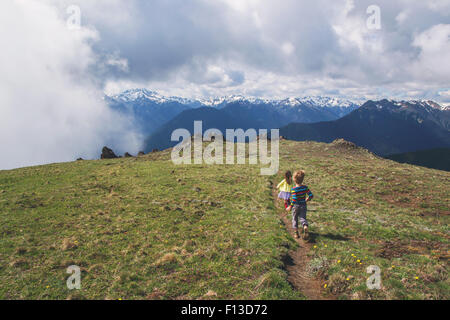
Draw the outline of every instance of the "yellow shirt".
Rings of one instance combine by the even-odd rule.
[[[288,192],[290,193],[293,186],[292,184],[290,185],[287,183],[285,179],[277,186],[277,189],[279,189],[279,191],[284,192]]]

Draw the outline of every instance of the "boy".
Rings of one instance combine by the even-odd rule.
[[[298,225],[298,221],[299,217],[302,225],[303,231],[303,236],[305,240],[308,236],[308,228],[309,224],[306,218],[307,210],[307,203],[313,199],[313,194],[306,185],[302,185],[305,177],[305,171],[299,171],[294,174],[293,178],[295,185],[291,191],[291,205],[286,209],[288,212],[292,209],[292,219],[293,227],[295,231],[295,238],[298,239],[299,238]]]

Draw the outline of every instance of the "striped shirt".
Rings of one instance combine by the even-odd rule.
[[[291,191],[291,203],[292,205],[305,204],[306,202],[306,196],[308,196],[310,200],[311,199],[313,198],[313,194],[312,193],[307,186],[303,185],[298,187],[293,187]]]

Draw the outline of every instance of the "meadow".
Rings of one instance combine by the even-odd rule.
[[[63,163],[0,172],[0,299],[311,299],[290,283],[286,260],[303,244],[294,240],[282,219],[286,214],[274,200],[274,187],[282,178],[284,170],[304,169],[307,173],[306,182],[316,196],[309,208],[311,235],[307,248],[308,264],[299,272],[320,282],[321,297],[336,299],[450,299],[448,278],[450,173],[403,164],[379,158],[364,150],[343,145],[306,142],[280,141],[280,174],[273,176],[260,176],[260,166],[238,165],[174,165],[170,160],[170,151],[153,153],[142,157]],[[82,271],[81,290],[68,290],[66,268],[71,265],[79,265]],[[382,283],[380,290],[368,290],[366,283],[370,264],[380,266]]]

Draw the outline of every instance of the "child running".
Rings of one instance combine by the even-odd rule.
[[[292,179],[292,175],[291,171],[286,171],[285,174],[285,178],[282,182],[281,181],[277,187],[277,188],[280,192],[279,193],[278,198],[284,200],[285,209],[286,208],[288,208],[290,204],[291,192],[293,185]]]
[[[295,238],[299,239],[298,224],[299,218],[303,229],[303,237],[305,240],[308,236],[308,229],[309,225],[306,217],[307,211],[307,203],[313,199],[313,195],[307,186],[303,184],[305,176],[305,171],[299,171],[294,174],[293,178],[295,185],[291,191],[291,202],[286,210],[290,212],[292,208],[292,219],[293,227],[295,231]]]

